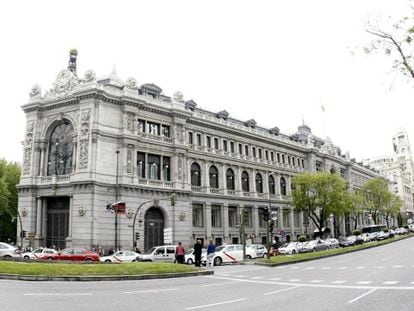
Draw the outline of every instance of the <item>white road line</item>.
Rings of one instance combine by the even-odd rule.
[[[379,269],[384,269],[386,267],[382,266],[377,266],[374,268]]]
[[[313,270],[316,268],[314,267],[307,267],[304,269],[309,270]]]
[[[356,267],[356,269],[365,269],[367,267],[363,266],[358,266],[360,267]]]
[[[239,281],[230,281],[228,282],[216,283],[208,284],[200,285],[200,287],[207,287],[216,286],[229,285],[241,282]]]
[[[389,256],[391,257],[387,257],[380,260],[382,261],[386,261],[393,258],[393,256]]]
[[[228,304],[237,302],[246,300],[246,298],[243,298],[234,300],[229,301],[225,301],[211,304],[206,305],[202,305],[193,307],[188,307],[184,310],[192,310],[204,308],[215,306],[226,304]]]
[[[293,287],[282,289],[277,291],[269,292],[264,294],[265,296],[275,294],[282,292],[283,292],[297,288],[301,287],[302,286],[293,286]]]
[[[247,276],[245,275],[236,275],[233,277],[244,278]]]
[[[291,269],[300,269],[300,267],[296,266],[292,266]]]
[[[360,281],[355,284],[360,285],[365,285],[370,284],[373,282],[371,281]]]
[[[332,284],[343,284],[347,282],[346,280],[338,280],[330,282]]]
[[[92,294],[90,293],[25,293],[24,296],[92,296]]]
[[[360,299],[376,290],[375,288],[373,289],[372,289],[364,294],[357,297],[347,302],[350,304]]]
[[[310,283],[319,283],[323,282],[323,280],[311,280]]]
[[[129,291],[123,293],[125,294],[142,293],[154,293],[170,291],[175,291],[179,289],[177,288],[171,288],[169,289],[165,289],[153,290],[149,290],[133,291]]]
[[[399,283],[399,281],[386,281],[381,284],[385,285],[394,285]]]
[[[343,270],[348,269],[348,267],[339,267],[339,270]]]
[[[283,279],[281,278],[272,278],[269,280],[277,281]]]
[[[301,281],[301,279],[289,279],[288,282],[297,282]]]
[[[261,276],[257,276],[255,277],[250,278],[256,280],[263,279],[263,277]]]
[[[392,268],[403,268],[403,266],[401,265],[396,265],[392,266]]]
[[[322,267],[322,270],[328,270],[332,269],[332,267]]]

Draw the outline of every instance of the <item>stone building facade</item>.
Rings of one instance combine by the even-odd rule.
[[[224,110],[216,113],[197,108],[197,104],[192,100],[185,101],[181,92],[176,92],[172,98],[164,95],[159,87],[153,84],[138,85],[133,77],[124,82],[114,73],[99,79],[91,69],[80,79],[76,73],[76,54],[72,53],[68,69],[60,71],[52,88],[44,94],[36,84],[31,91],[29,102],[22,107],[27,119],[24,146],[24,157],[19,193],[19,211],[22,216],[23,230],[29,232],[33,246],[79,247],[132,248],[134,239],[133,232],[138,232],[137,246],[142,250],[167,242],[191,245],[198,239],[214,239],[217,244],[240,242],[240,215],[243,210],[248,212],[247,235],[252,242],[266,242],[266,224],[263,220],[261,206],[278,212],[273,239],[288,240],[314,230],[301,213],[296,213],[291,203],[291,180],[294,175],[306,171],[330,171],[340,174],[349,181],[350,190],[359,188],[367,179],[379,176],[374,171],[350,158],[328,139],[324,140],[314,136],[308,126],[302,124],[295,135],[283,135],[277,127],[270,129],[259,127],[254,120],[242,121],[234,119]],[[117,215],[107,210],[108,205],[118,201],[126,202],[126,213]],[[341,233],[350,232],[352,225],[349,220],[342,223]],[[174,192],[177,196],[177,204],[172,207],[170,197]],[[133,227],[135,213],[137,221]]]

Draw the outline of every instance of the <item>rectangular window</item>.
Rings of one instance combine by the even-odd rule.
[[[223,140],[223,149],[226,153],[228,150],[228,145],[227,140]]]
[[[271,158],[272,163],[274,160],[274,155],[273,151],[270,152]]]
[[[214,138],[214,147],[217,151],[219,148],[219,143],[218,138]]]
[[[281,154],[277,153],[277,162],[280,163],[280,155]]]
[[[235,206],[229,206],[228,209],[228,215],[229,227],[234,228],[236,228],[238,223],[237,218],[237,207]]]
[[[230,152],[233,153],[235,152],[234,146],[234,142],[230,142]]]
[[[252,147],[252,152],[253,158],[256,158],[256,148],[254,147]]]
[[[146,129],[145,130],[146,126],[146,121],[141,119],[138,119],[138,131],[141,133],[145,133]]]
[[[202,146],[201,135],[202,134],[197,134],[196,136],[197,140],[197,144],[198,146]]]
[[[160,180],[160,156],[158,155],[148,154],[148,177],[149,179]]]
[[[259,227],[261,228],[265,228],[266,226],[266,221],[262,218],[264,218],[264,212],[263,208],[259,208],[259,214],[258,212],[259,222]],[[267,207],[264,208],[267,209]]]
[[[301,159],[303,169],[304,167],[305,169],[305,164],[304,159]]]
[[[294,224],[295,228],[301,227],[300,226],[300,213],[295,211],[294,214]]]
[[[322,170],[322,162],[320,161],[316,161],[315,164],[315,168],[317,172],[323,171]]]
[[[216,228],[220,228],[221,226],[221,206],[219,205],[212,205],[211,208],[211,221],[212,227]]]
[[[262,159],[262,149],[259,148],[258,151],[259,159]]]
[[[243,153],[243,148],[242,144],[239,143],[238,146],[239,150],[239,154],[242,155]]]
[[[346,178],[345,177],[346,172],[345,169],[341,168],[340,170],[340,174],[342,178]]]
[[[143,178],[145,178],[145,153],[139,152],[137,154],[137,173],[138,177]]]
[[[291,227],[290,226],[290,210],[288,209],[284,209],[283,212],[283,226],[287,228]]]
[[[265,159],[268,160],[269,160],[269,155],[268,150],[265,150]]]
[[[156,123],[150,122],[148,122],[149,133],[153,135],[160,135],[160,125]]]
[[[170,157],[163,156],[163,177],[164,181],[169,181],[171,180],[171,176],[170,171],[171,170],[170,163]]]
[[[194,133],[190,132],[188,134],[188,143],[191,145],[193,145],[193,134]]]
[[[247,224],[244,225],[248,228],[252,228],[252,208],[248,207],[244,207],[244,211],[247,211]]]
[[[285,156],[283,153],[281,156],[282,164],[285,164]]]
[[[162,125],[161,131],[161,135],[165,137],[170,137],[170,127],[166,125]]]
[[[204,225],[203,224],[203,205],[201,204],[193,204],[192,209],[192,217],[193,227],[201,227],[201,229]]]
[[[287,157],[288,165],[291,165],[291,157],[288,155]]]
[[[211,137],[209,136],[206,137],[207,141],[207,148],[211,148]]]
[[[245,155],[248,156],[249,156],[249,146],[246,145],[245,148]]]

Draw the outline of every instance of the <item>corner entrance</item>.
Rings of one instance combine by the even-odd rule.
[[[164,244],[164,218],[162,213],[159,208],[152,207],[147,211],[145,215],[144,230],[144,250],[146,251],[152,247],[159,246]]]
[[[69,232],[69,210],[70,202],[69,197],[59,197],[55,198],[46,198],[47,206],[46,231],[46,247],[53,247],[59,249],[64,249],[66,246],[66,238]]]

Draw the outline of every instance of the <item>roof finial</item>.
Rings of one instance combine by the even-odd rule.
[[[73,50],[70,50],[70,55],[69,59],[68,70],[72,72],[75,76],[77,76],[76,69],[76,61],[78,53],[79,52],[75,49],[71,49]]]

